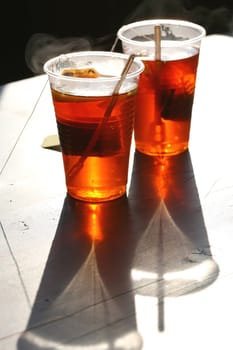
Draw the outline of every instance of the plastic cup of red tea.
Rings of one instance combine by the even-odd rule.
[[[134,59],[122,81],[122,73],[130,57],[125,54],[100,51],[82,51],[61,55],[47,61],[44,66],[44,70],[48,75],[57,125],[63,160],[67,191],[70,196],[76,199],[92,202],[100,202],[115,199],[126,194],[129,159],[135,110],[139,76],[145,67],[139,59]],[[116,94],[116,86],[121,82],[119,89]]]
[[[120,28],[117,35],[121,42],[123,52],[129,54],[133,53],[141,57],[145,66],[144,70],[140,77],[137,102],[134,133],[135,137],[135,142],[137,150],[148,155],[176,155],[188,149],[191,120],[195,89],[197,72],[201,42],[206,33],[205,29],[201,26],[191,22],[178,20],[162,19],[147,20],[131,23]]]

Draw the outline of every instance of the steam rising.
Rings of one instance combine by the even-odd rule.
[[[133,13],[129,15],[127,19],[127,23],[139,20],[155,18],[173,18],[191,21],[204,26],[207,31],[207,34],[226,34],[233,35],[233,3],[231,8],[227,5],[222,4],[221,6],[210,9],[209,6],[209,1],[207,7],[204,0],[201,5],[196,5],[196,1],[185,2],[190,4],[185,6],[184,5],[185,1],[179,0],[163,0],[157,1],[149,0],[145,0],[140,3]]]
[[[225,5],[223,0],[221,6],[211,9],[203,4],[204,0],[198,6],[198,0],[191,5],[192,1],[178,0],[144,0],[138,3],[140,4],[124,19],[123,23],[117,23],[118,28],[125,24],[135,21],[154,18],[174,18],[188,20],[200,24],[204,26],[208,34],[222,34],[233,35],[233,5]],[[43,73],[43,65],[47,60],[60,54],[76,51],[91,50],[110,50],[116,37],[116,33],[113,32],[101,38],[81,37],[70,37],[60,38],[48,33],[36,33],[31,36],[26,46],[25,53],[25,58],[28,68],[35,74],[39,74]]]
[[[25,53],[25,60],[28,67],[34,74],[43,74],[43,66],[45,62],[49,59],[58,55],[71,52],[88,50],[99,49],[99,50],[104,49],[109,37],[107,36],[102,38],[96,39],[94,44],[91,38],[85,37],[72,37],[58,38],[50,34],[44,33],[36,33],[31,36],[26,46]]]
[[[84,38],[75,37],[58,39],[52,35],[44,33],[38,33],[33,35],[32,35],[27,44],[25,52],[25,58],[27,65],[32,72],[36,74],[39,74],[43,72],[43,65],[47,60],[60,54],[60,53],[64,53],[81,50],[91,50],[91,45],[88,39]]]

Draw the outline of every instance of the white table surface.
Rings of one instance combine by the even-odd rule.
[[[44,138],[57,132],[49,88],[46,75],[10,83],[0,87],[0,266],[0,350],[67,349],[128,349],[132,350],[177,349],[233,349],[233,320],[233,139],[233,38],[215,35],[204,39],[201,52],[192,122],[189,152],[173,158],[161,165],[154,158],[135,154],[132,148],[127,197],[104,204],[95,205],[69,200],[66,196],[61,152],[40,147]],[[166,192],[165,200],[161,200],[161,190]]]

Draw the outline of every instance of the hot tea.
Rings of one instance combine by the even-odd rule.
[[[140,78],[137,108],[135,126],[135,134],[136,146],[138,150],[149,155],[162,154],[178,154],[188,148],[189,134],[194,94],[198,59],[199,54],[196,50],[192,49],[193,55],[187,58],[183,49],[182,52],[183,58],[168,61],[144,60],[145,69]]]
[[[102,124],[100,133],[95,143],[89,152],[84,162],[82,162],[82,158],[94,134],[104,117],[104,114],[111,100],[111,96],[94,97],[74,96],[65,94],[52,90],[53,99],[55,111],[57,118],[57,124],[62,151],[68,191],[70,195],[76,198],[112,198],[124,194],[126,189],[128,163],[135,108],[135,104],[136,90],[118,96],[117,101],[113,109],[111,116]]]

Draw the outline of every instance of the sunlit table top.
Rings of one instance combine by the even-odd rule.
[[[127,195],[121,199],[101,204],[89,204],[69,199],[66,195],[61,152],[41,147],[46,136],[56,134],[56,125],[47,78],[43,75],[7,84],[0,87],[0,259],[0,350],[67,349],[125,349],[129,350],[176,349],[214,349],[219,348],[232,349],[233,278],[233,161],[232,155],[233,107],[233,37],[214,35],[204,39],[201,52],[192,122],[189,152],[163,160],[138,154],[132,145]]]

